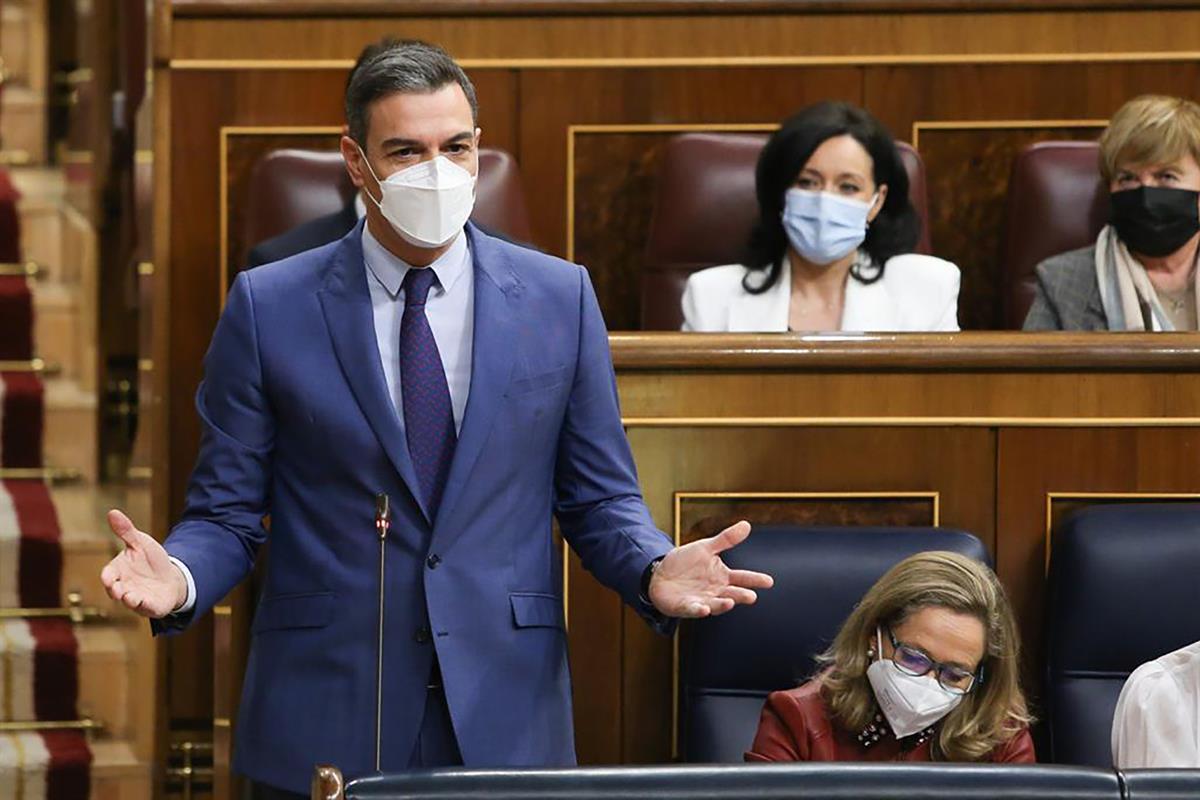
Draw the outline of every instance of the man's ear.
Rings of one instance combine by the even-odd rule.
[[[362,189],[367,182],[368,173],[363,154],[354,140],[347,135],[343,135],[338,143],[349,175],[354,186]]]

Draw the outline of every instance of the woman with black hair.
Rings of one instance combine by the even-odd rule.
[[[808,107],[785,121],[764,147],[755,172],[760,216],[750,239],[745,263],[709,268],[690,275],[683,298],[684,331],[956,331],[959,269],[948,261],[911,252],[919,238],[919,221],[908,195],[908,178],[891,135],[879,121],[863,109],[842,102],[825,102]]]

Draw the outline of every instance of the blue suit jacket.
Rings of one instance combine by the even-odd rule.
[[[361,226],[337,242],[238,275],[214,334],[196,402],[205,429],[183,516],[165,546],[193,572],[198,596],[192,614],[155,623],[159,632],[181,629],[208,610],[247,575],[266,533],[262,518],[270,514],[271,555],[256,618],[236,733],[235,769],[280,788],[305,792],[314,763],[334,763],[352,777],[373,771],[376,670],[378,546],[373,520],[376,493],[389,493],[393,509],[387,561],[382,750],[383,770],[405,769],[418,731],[435,646],[461,751],[467,766],[567,765],[575,762],[560,563],[551,534],[552,513],[585,567],[647,617],[652,611],[639,601],[640,577],[650,561],[671,549],[645,508],[620,416],[606,330],[586,271],[575,265],[495,239],[468,226],[475,271],[474,351],[469,401],[437,521],[419,502],[415,474],[380,363],[361,248]],[[429,619],[433,642],[413,635]]]

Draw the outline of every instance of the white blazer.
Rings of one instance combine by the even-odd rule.
[[[935,257],[916,254],[902,254],[887,260],[881,280],[866,285],[851,277],[847,278],[841,331],[958,331],[957,302],[961,274],[953,263]],[[742,279],[750,270],[738,264],[713,267],[693,273],[688,279],[682,300],[685,331],[722,332],[767,332],[788,330],[791,289],[790,261],[785,256],[780,277],[775,286],[761,294],[751,294],[743,288]]]

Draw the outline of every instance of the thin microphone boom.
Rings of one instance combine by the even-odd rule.
[[[382,711],[385,595],[386,538],[390,527],[390,501],[387,493],[378,493],[375,499],[375,525],[379,543],[378,632],[377,655],[377,678],[375,740],[375,771],[380,773],[381,765]]]

